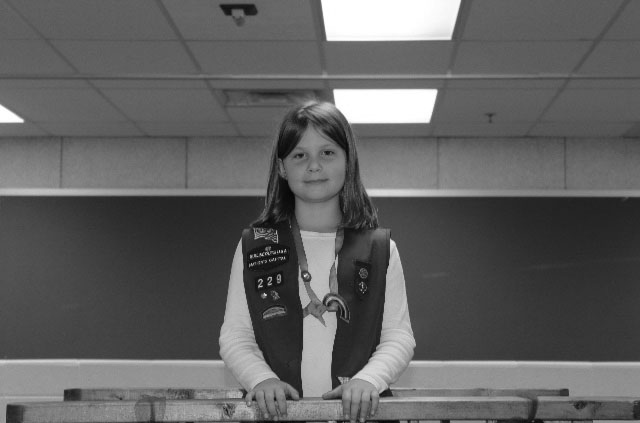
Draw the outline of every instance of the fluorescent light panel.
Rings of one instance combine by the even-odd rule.
[[[24,120],[0,104],[0,123],[22,123],[25,121]]]
[[[335,105],[341,110],[350,123],[390,123],[394,124],[417,123],[429,123],[432,115],[437,94],[437,89],[333,89]]]
[[[461,0],[322,0],[322,7],[327,41],[390,41],[413,40],[451,40]]]

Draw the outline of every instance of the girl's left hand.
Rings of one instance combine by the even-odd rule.
[[[377,390],[374,385],[364,380],[358,379],[353,379],[348,382],[322,395],[322,399],[334,399],[341,398],[343,407],[344,419],[349,420],[354,423],[358,417],[360,422],[363,422],[369,418],[374,416],[377,410],[379,399],[379,395]]]

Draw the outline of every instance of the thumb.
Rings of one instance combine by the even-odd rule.
[[[336,388],[322,395],[323,400],[324,399],[330,399],[341,398],[342,396],[343,385],[341,385]]]
[[[290,385],[288,383],[286,386],[286,390],[289,397],[294,400],[299,400],[299,394],[297,390]]]

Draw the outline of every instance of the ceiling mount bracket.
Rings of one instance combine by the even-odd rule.
[[[253,4],[220,4],[220,7],[223,11],[226,16],[231,16],[237,26],[243,26],[245,22],[245,18],[248,16],[255,16],[257,13],[257,7]]]

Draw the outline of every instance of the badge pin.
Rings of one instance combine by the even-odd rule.
[[[369,275],[368,271],[366,268],[362,267],[359,271],[359,275],[361,279],[367,279]]]
[[[263,300],[266,299],[267,299],[267,295],[264,291],[263,293],[260,294],[262,295],[260,295]]]
[[[360,281],[357,285],[358,292],[360,295],[364,295],[366,294],[368,290],[368,286],[367,285],[364,281]]]
[[[276,301],[280,299],[280,297],[277,291],[273,290],[269,292],[273,301]]]

